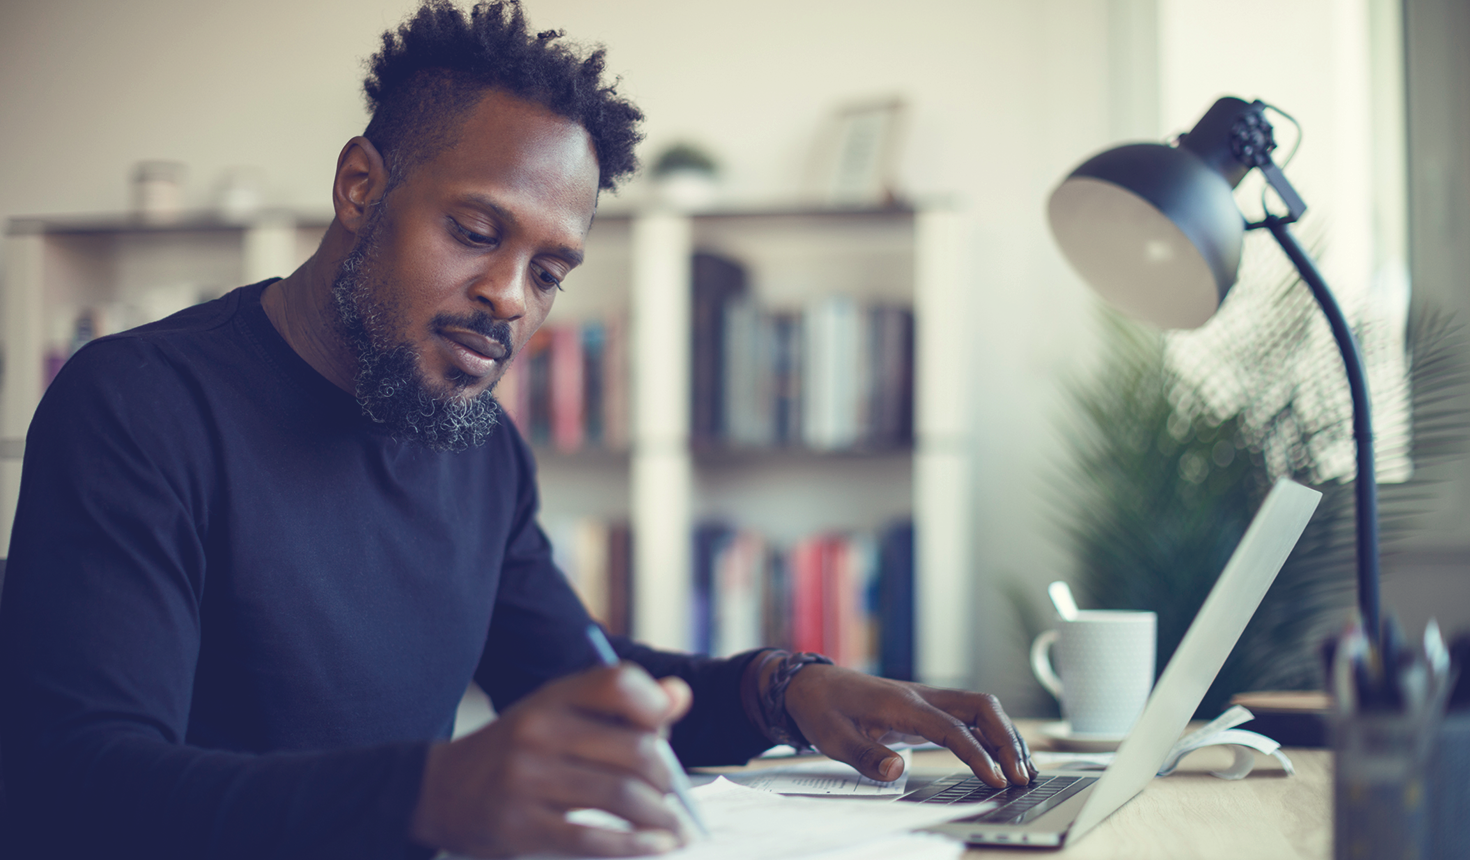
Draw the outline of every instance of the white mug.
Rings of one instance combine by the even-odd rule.
[[[1072,621],[1058,619],[1056,628],[1038,635],[1031,649],[1032,668],[1039,682],[1060,701],[1063,716],[1074,735],[1125,736],[1144,709],[1154,681],[1156,653],[1156,615],[1152,612],[1115,610],[1084,610]],[[1048,652],[1055,651],[1055,670]]]

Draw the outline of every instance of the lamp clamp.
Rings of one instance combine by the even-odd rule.
[[[1306,212],[1306,205],[1279,167],[1270,157],[1276,146],[1273,127],[1263,114],[1269,106],[1257,99],[1243,110],[1231,128],[1229,144],[1232,154],[1243,166],[1260,170],[1269,185],[1286,205],[1288,211],[1286,215],[1269,215],[1261,221],[1247,224],[1247,230],[1266,227],[1269,220],[1285,223],[1295,222]]]

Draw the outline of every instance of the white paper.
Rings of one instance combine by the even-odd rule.
[[[898,779],[891,782],[880,782],[864,776],[854,768],[845,763],[826,759],[744,772],[732,776],[732,781],[747,787],[780,794],[818,796],[898,796],[905,793],[912,757],[908,750],[901,750],[900,754],[904,763],[904,772]]]
[[[1032,750],[1031,755],[1033,763],[1041,770],[1105,770],[1114,760],[1116,753],[1111,751],[1094,753],[1039,751]]]
[[[1220,745],[1229,747],[1234,755],[1231,765],[1223,770],[1211,771],[1212,775],[1225,780],[1238,780],[1249,774],[1256,762],[1252,750],[1277,757],[1288,775],[1294,775],[1294,767],[1276,741],[1263,735],[1234,727],[1254,719],[1253,714],[1243,706],[1235,705],[1205,726],[1184,736],[1174,745],[1157,774],[1160,778],[1170,775],[1187,755],[1204,747]],[[1088,754],[1048,752],[1033,752],[1032,759],[1040,768],[1059,770],[1103,770],[1112,763],[1115,752]]]
[[[962,855],[964,845],[937,834],[910,831],[993,808],[994,803],[951,805],[789,797],[744,787],[722,777],[692,790],[711,834],[677,851],[659,856],[675,860],[863,860],[888,860],[896,857],[952,860]],[[587,826],[627,829],[626,822],[598,810],[579,810],[568,817]]]
[[[1173,748],[1159,771],[1159,776],[1166,776],[1173,772],[1183,758],[1196,750],[1207,746],[1222,745],[1229,746],[1234,754],[1232,765],[1224,770],[1211,772],[1214,776],[1228,780],[1238,780],[1249,774],[1253,768],[1255,761],[1253,750],[1276,757],[1288,775],[1294,775],[1294,767],[1276,741],[1258,733],[1239,729],[1227,729],[1203,736],[1195,735],[1188,736]]]

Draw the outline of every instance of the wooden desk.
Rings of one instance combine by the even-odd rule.
[[[1331,760],[1329,750],[1295,749],[1286,750],[1297,772],[1288,778],[1275,758],[1257,755],[1257,766],[1245,779],[1226,782],[1209,774],[1230,764],[1231,752],[1215,747],[1191,754],[1171,777],[1153,780],[1145,789],[1081,839],[1060,851],[1012,848],[971,848],[965,858],[1046,858],[1130,860],[1197,858],[1204,860],[1326,860],[1331,857]],[[915,753],[914,767],[952,772],[961,767],[957,758],[946,750]],[[1018,724],[1034,751],[1046,748],[1034,731],[1034,723],[1022,721]],[[781,764],[777,761],[752,766]]]
[[[1170,777],[1158,778],[1079,841],[1046,857],[1133,860],[1190,858],[1232,860],[1327,860],[1332,856],[1331,754],[1325,749],[1286,749],[1296,775],[1287,777],[1276,758],[1257,754],[1257,767],[1244,779],[1227,782],[1209,774],[1230,764],[1232,752],[1221,748],[1209,748],[1190,755]],[[952,768],[959,762],[948,750],[915,754],[915,767]],[[1025,850],[997,848],[968,850],[966,858],[1005,857],[1015,860]],[[1034,724],[1024,722],[1019,726],[1033,750],[1045,748],[1034,733]]]

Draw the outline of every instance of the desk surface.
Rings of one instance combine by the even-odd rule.
[[[1228,781],[1211,776],[1209,772],[1229,765],[1232,753],[1222,748],[1209,748],[1190,755],[1173,775],[1155,781],[1079,841],[1058,852],[1005,848],[969,850],[965,858],[1042,858],[1139,860],[1189,858],[1301,860],[1324,860],[1331,856],[1331,761],[1329,751],[1318,749],[1287,749],[1296,773],[1288,778],[1275,758],[1258,755],[1256,768],[1244,780]],[[954,770],[961,765],[948,750],[915,753],[914,768]],[[1046,749],[1031,722],[1018,723],[1033,749]]]

